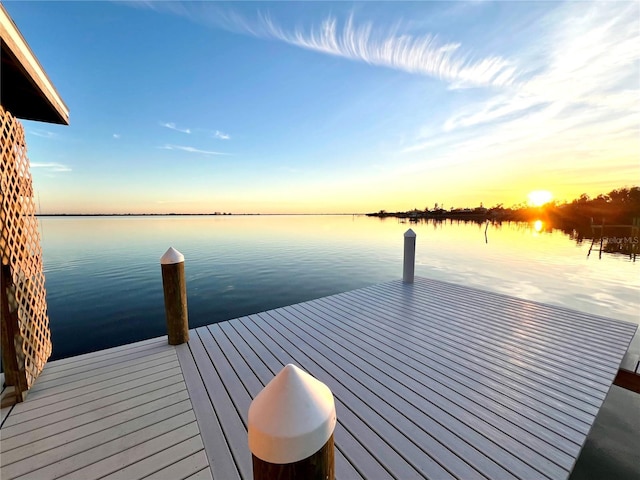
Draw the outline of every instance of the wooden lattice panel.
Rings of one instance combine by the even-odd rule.
[[[4,278],[2,283],[6,286],[4,301],[8,318],[3,319],[3,325],[14,337],[8,341],[15,349],[17,372],[12,372],[6,376],[18,375],[17,380],[13,382],[18,391],[30,388],[42,370],[51,353],[51,345],[41,247],[34,197],[23,127],[18,120],[0,106],[0,135],[2,154],[0,165],[0,221],[1,225],[0,248],[3,270],[9,278]]]

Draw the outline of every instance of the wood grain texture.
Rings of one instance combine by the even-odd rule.
[[[178,345],[189,341],[189,335],[185,270],[184,262],[172,264],[161,264],[164,297],[166,324],[169,345]]]

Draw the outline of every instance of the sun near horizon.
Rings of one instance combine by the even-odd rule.
[[[544,205],[550,202],[554,197],[550,191],[546,190],[533,190],[527,196],[529,206],[538,207]]]

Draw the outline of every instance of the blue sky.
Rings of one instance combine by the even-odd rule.
[[[3,3],[70,109],[70,127],[24,121],[35,188],[44,213],[243,212],[265,213],[356,212],[432,207],[435,202],[457,207],[525,202],[530,190],[550,190],[558,200],[570,200],[584,192],[592,195],[640,183],[640,4],[636,2],[385,2],[363,3],[331,2],[272,3],[266,2],[8,2]]]

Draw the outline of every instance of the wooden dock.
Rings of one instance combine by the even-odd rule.
[[[567,479],[617,372],[637,325],[418,277],[413,285],[395,281],[191,330],[190,342],[173,348],[161,338],[49,363],[25,402],[1,413],[0,478],[125,478],[182,478],[250,479],[252,475],[246,428],[249,403],[285,364],[294,363],[328,385],[335,395],[338,420],[336,431],[336,476],[340,479],[428,478]]]

